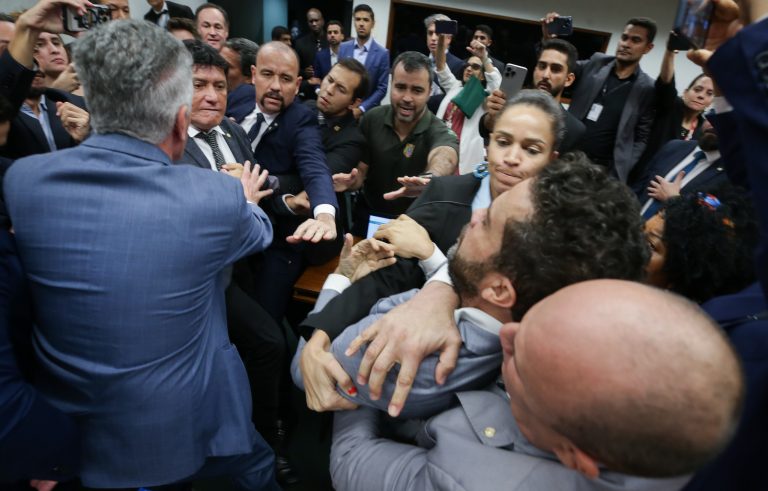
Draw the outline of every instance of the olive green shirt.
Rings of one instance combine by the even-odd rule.
[[[364,184],[364,193],[373,215],[397,215],[403,213],[414,200],[410,198],[401,198],[392,201],[384,200],[383,194],[401,188],[396,178],[404,176],[418,176],[426,171],[428,154],[432,149],[443,146],[454,148],[458,154],[459,146],[456,134],[433,114],[427,110],[409,135],[401,141],[394,128],[392,106],[382,105],[366,112],[361,122],[360,128],[368,143],[361,160],[370,167]]]

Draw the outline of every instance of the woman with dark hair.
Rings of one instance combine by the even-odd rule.
[[[714,95],[714,88],[712,79],[704,73],[697,75],[679,97],[677,92],[674,74],[674,57],[677,52],[672,50],[668,47],[664,55],[660,71],[655,86],[655,98],[656,116],[650,133],[645,151],[638,164],[638,171],[642,169],[665,143],[673,139],[688,140],[698,140],[701,135],[704,121],[703,113],[711,105]]]
[[[646,222],[645,232],[652,253],[647,269],[647,282],[655,286],[668,289],[699,303],[703,302],[713,297],[738,292],[755,280],[754,253],[758,238],[757,224],[753,206],[747,197],[736,188],[724,187],[716,194],[696,193],[671,199],[659,213]]]

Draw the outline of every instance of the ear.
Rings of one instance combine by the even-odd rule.
[[[497,272],[489,272],[480,283],[480,297],[484,300],[496,306],[507,309],[511,309],[514,305],[516,300],[516,292],[509,279],[505,276]]]
[[[553,150],[551,153],[551,157],[550,161],[553,161],[558,158],[560,154],[559,153],[557,150]]]
[[[301,76],[298,76],[296,80],[296,83],[294,95],[297,95],[299,92],[302,80],[303,80]]]
[[[580,472],[591,479],[596,479],[599,475],[599,468],[596,460],[584,452],[569,440],[565,439],[552,449],[555,454],[562,463],[567,467],[573,470]]]
[[[255,85],[256,70],[257,70],[255,65],[251,65],[251,83]]]
[[[653,49],[654,45],[653,43],[649,43],[649,44],[644,51],[644,54],[646,54],[650,52]]]
[[[567,75],[564,86],[569,87],[574,83],[576,78],[574,73],[572,72],[571,72]]]
[[[360,98],[355,98],[352,103],[348,107],[349,111],[350,110],[357,108],[362,102],[362,99]]]

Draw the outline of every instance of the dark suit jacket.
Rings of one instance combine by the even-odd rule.
[[[711,491],[728,489],[739,490],[768,490],[768,474],[764,468],[764,458],[768,453],[768,442],[765,437],[768,433],[768,379],[768,320],[750,320],[746,317],[766,311],[768,306],[757,282],[748,288],[736,294],[715,298],[702,305],[703,309],[723,327],[741,360],[746,380],[746,396],[741,421],[732,441],[717,458],[695,474],[685,491]]]
[[[372,39],[368,54],[366,58],[365,66],[369,76],[370,83],[369,94],[367,98],[362,102],[361,107],[367,111],[379,105],[386,94],[388,85],[390,68],[389,51]],[[339,59],[346,58],[353,58],[356,40],[352,39],[341,43],[339,50]]]
[[[355,283],[326,305],[324,309],[309,316],[300,326],[301,334],[308,340],[314,329],[322,329],[332,340],[349,325],[353,324],[367,315],[371,307],[378,299],[413,288],[421,288],[425,280],[423,273],[416,260],[399,258],[397,263],[389,267],[375,271]],[[463,227],[471,218],[471,205],[481,181],[472,174],[458,176],[435,177],[422,194],[405,213],[415,220],[427,230],[433,242],[445,253],[455,243]]]
[[[227,104],[226,117],[234,118],[238,124],[255,108],[255,87],[251,84],[242,84],[227,94]]]
[[[320,204],[330,204],[339,209],[324,151],[315,113],[302,104],[295,102],[284,109],[275,119],[262,136],[254,152],[255,160],[273,175],[279,178],[284,175],[299,175],[304,189],[308,194],[313,208]]]
[[[760,219],[761,242],[757,255],[757,273],[767,299],[768,297],[768,195],[765,191],[768,187],[768,162],[765,157],[768,153],[768,99],[765,94],[768,88],[768,18],[744,28],[732,39],[719,48],[708,62],[709,68],[722,92],[734,108],[734,117],[737,123],[734,131],[740,144],[751,185],[752,197]]]
[[[25,285],[22,268],[17,256],[13,238],[3,227],[0,231],[0,483],[34,478],[60,481],[72,476],[77,470],[80,455],[78,435],[74,422],[62,413],[48,404],[23,377],[19,362],[24,360],[17,348],[30,342],[32,325],[31,296]],[[32,353],[26,352],[27,357]]]
[[[253,163],[254,159],[247,136],[241,127],[224,118],[219,125],[225,133],[224,138],[238,163],[243,163],[247,160]],[[192,164],[205,169],[211,169],[209,162],[198,146],[192,138],[188,138],[182,159],[174,163],[181,163]]]
[[[627,182],[630,171],[643,155],[653,120],[654,81],[638,67],[636,72],[638,77],[634,82],[620,119],[613,154],[616,174],[622,182]],[[584,120],[598,94],[615,65],[615,57],[596,52],[589,60],[579,61],[575,71],[576,75],[571,105],[568,110],[580,120]]]
[[[656,175],[665,176],[689,154],[698,146],[696,141],[673,140],[666,143],[649,163],[647,173],[634,189],[642,206],[649,198],[647,189],[651,181]],[[728,182],[728,177],[720,158],[697,176],[682,187],[681,191],[688,193],[710,190],[716,188],[720,185]]]
[[[317,42],[312,32],[308,32],[307,34],[296,40],[294,47],[299,56],[301,76],[304,76],[304,68],[313,64],[317,51]],[[324,33],[320,38],[320,43],[321,49],[328,47],[328,41]]]
[[[0,57],[0,93],[8,99],[17,113],[12,120],[7,144],[0,148],[0,155],[13,160],[30,155],[52,151],[49,145],[41,126],[38,120],[19,111],[31,85],[34,73],[13,59],[7,49]],[[72,102],[79,106],[84,108],[84,102],[82,98],[53,89],[46,89],[46,97],[47,115],[57,149],[69,148],[77,144],[64,129],[59,118],[56,114],[56,101]]]
[[[332,67],[331,64],[330,47],[325,47],[316,53],[313,64],[314,70],[314,76],[319,78],[322,80],[328,73]]]
[[[169,18],[180,17],[194,20],[195,17],[193,12],[190,7],[180,4],[172,2],[166,0],[165,3],[168,9]],[[144,16],[144,19],[150,22],[157,24],[159,17],[151,8]]]

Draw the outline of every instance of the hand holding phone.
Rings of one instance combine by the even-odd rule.
[[[507,99],[513,97],[516,93],[520,91],[525,81],[527,74],[527,68],[509,63],[505,67],[500,87],[501,91],[506,95]]]
[[[699,49],[704,47],[706,42],[714,10],[715,4],[712,0],[680,0],[679,3],[673,30],[679,39],[674,46],[682,46],[676,49]],[[682,47],[686,43],[687,47]]]
[[[573,31],[573,20],[572,16],[558,16],[551,21],[547,25],[547,31],[551,36],[556,37],[561,37],[568,36],[572,35]]]
[[[108,5],[93,5],[86,8],[85,13],[81,15],[74,9],[68,6],[64,11],[64,27],[67,32],[80,32],[88,30],[103,23],[110,21],[112,18],[112,13]]]

